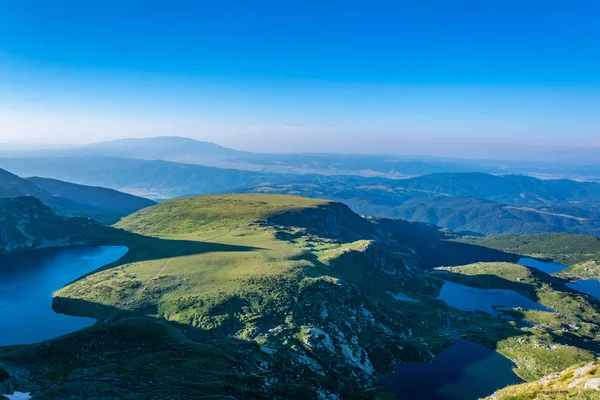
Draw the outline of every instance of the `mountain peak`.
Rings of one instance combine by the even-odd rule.
[[[87,146],[83,149],[94,154],[100,151],[102,155],[117,156],[123,156],[135,158],[177,161],[180,162],[193,162],[206,161],[217,157],[233,157],[247,154],[244,152],[232,149],[210,142],[197,140],[185,137],[175,136],[159,136],[148,138],[128,138],[111,141],[96,143]]]

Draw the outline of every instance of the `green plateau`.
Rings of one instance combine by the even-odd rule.
[[[122,259],[70,284],[54,294],[53,308],[60,313],[98,319],[96,325],[37,345],[0,347],[0,372],[5,371],[4,385],[34,394],[34,399],[140,399],[253,398],[392,399],[391,393],[377,383],[392,373],[398,363],[429,361],[458,340],[465,339],[480,343],[514,361],[517,375],[531,383],[580,363],[592,363],[600,353],[598,299],[567,288],[568,276],[561,274],[550,275],[516,263],[521,255],[536,255],[567,262],[571,269],[595,259],[595,247],[582,246],[564,250],[565,241],[596,243],[591,238],[567,235],[508,237],[465,237],[429,224],[382,218],[363,218],[341,203],[285,195],[243,194],[235,195],[211,195],[168,200],[125,217],[112,227],[95,224],[81,229],[76,219],[55,216],[50,209],[26,197],[8,199],[20,207],[3,213],[18,218],[44,211],[49,226],[60,222],[71,244],[124,245],[130,250]],[[516,308],[500,310],[507,318],[498,318],[482,311],[460,311],[437,299],[445,281],[482,289],[507,289],[550,308],[556,312],[533,311]],[[45,238],[52,234],[32,223],[21,236]],[[31,248],[47,241],[27,242]]]

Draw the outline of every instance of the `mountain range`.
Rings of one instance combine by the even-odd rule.
[[[483,234],[516,233],[525,234],[552,232],[564,232],[600,235],[598,207],[600,196],[600,183],[583,183],[565,180],[543,180],[515,175],[497,176],[479,173],[455,173],[451,174],[432,174],[403,180],[367,179],[356,177],[315,178],[310,181],[273,184],[259,184],[247,189],[248,192],[290,194],[341,201],[360,214],[405,219],[430,223],[464,233]]]
[[[488,172],[435,172],[441,170],[477,171],[479,163],[467,162],[460,165],[434,159],[391,161],[380,156],[306,154],[270,155],[237,151],[210,143],[181,138],[160,137],[149,139],[126,139],[87,146],[82,148],[36,152],[35,157],[23,154],[0,158],[0,166],[23,176],[43,176],[84,185],[101,186],[159,201],[182,196],[224,193],[276,193],[328,199],[343,202],[360,214],[383,217],[402,218],[434,224],[460,232],[479,235],[504,233],[525,234],[555,232],[600,235],[600,183],[575,181],[566,179],[544,180],[522,175],[498,174],[500,169],[488,168]],[[419,176],[400,179],[360,176],[365,170],[391,172],[397,178],[406,174]],[[221,168],[196,164],[208,160],[220,160],[244,169]],[[302,168],[289,173],[271,172],[282,169],[268,167],[287,165],[289,159]],[[246,162],[260,160],[253,168]],[[327,174],[301,172],[323,170]],[[349,171],[355,175],[338,175],[342,171]],[[232,160],[245,160],[240,164],[231,164]],[[185,159],[188,163],[168,161]]]
[[[156,204],[154,201],[109,189],[101,187],[84,186],[52,179],[35,177],[25,179],[4,170],[0,169],[0,199],[27,196],[35,197],[59,215],[64,216],[81,216],[95,219],[101,222],[110,224],[116,222],[122,217],[130,214],[140,209]]]
[[[553,162],[518,161],[512,160],[473,160],[425,156],[350,154],[328,153],[261,153],[236,150],[218,145],[214,143],[173,136],[163,136],[154,138],[132,139],[123,139],[69,148],[28,151],[18,151],[0,150],[0,157],[99,157],[120,157],[168,161],[250,171],[294,174],[353,175],[369,177],[402,178],[442,172],[480,172],[496,174],[520,174],[548,178],[564,178],[600,181],[600,165],[565,165]]]

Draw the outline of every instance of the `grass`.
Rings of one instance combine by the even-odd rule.
[[[495,400],[529,400],[540,399],[563,400],[595,400],[600,399],[600,394],[597,390],[585,388],[585,384],[591,379],[596,379],[600,378],[600,370],[597,363],[580,363],[569,368],[561,372],[543,379],[528,383],[508,387],[496,392],[493,398]]]
[[[148,234],[155,235],[192,233],[196,231],[208,231],[222,228],[233,229],[240,225],[245,225],[254,220],[263,220],[277,213],[328,204],[326,201],[293,196],[256,194],[252,195],[202,196],[201,200],[197,197],[190,197],[164,201],[156,206],[144,209],[125,218],[115,226],[142,234]]]
[[[567,364],[590,360],[597,352],[598,303],[567,289],[561,280],[512,263],[477,263],[429,273],[417,267],[420,262],[430,267],[433,259],[419,254],[401,240],[406,224],[365,221],[340,204],[291,196],[231,195],[179,199],[165,202],[127,217],[97,240],[101,244],[125,244],[131,251],[122,259],[57,291],[53,306],[59,312],[101,319],[94,327],[42,345],[0,349],[0,366],[10,372],[31,371],[27,384],[51,398],[89,397],[93,391],[118,398],[142,399],[147,392],[162,398],[191,398],[193,391],[210,398],[303,398],[336,394],[346,399],[385,398],[388,394],[375,385],[379,377],[390,373],[398,362],[425,361],[454,342],[458,336],[481,342],[518,362],[520,376],[529,379],[566,368]],[[436,299],[443,278],[474,286],[515,290],[560,312],[555,314],[516,310],[512,321],[451,309]],[[513,255],[453,242],[443,250],[460,249],[491,258],[513,259]],[[418,301],[409,303],[392,297],[399,292]],[[432,237],[422,251],[435,251],[437,245]],[[448,235],[442,232],[437,240],[449,244]],[[392,224],[394,232],[383,229]]]

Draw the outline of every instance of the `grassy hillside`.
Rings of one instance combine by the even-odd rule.
[[[376,383],[400,362],[427,361],[460,338],[480,342],[517,362],[519,375],[531,381],[579,362],[591,360],[598,354],[598,302],[567,289],[562,280],[510,263],[463,263],[481,261],[514,261],[517,255],[458,241],[455,234],[428,225],[381,219],[363,219],[342,204],[290,196],[256,195],[198,196],[167,201],[124,218],[104,241],[127,245],[130,250],[121,260],[58,291],[53,301],[56,312],[96,318],[103,321],[90,328],[38,346],[0,348],[0,366],[9,372],[19,387],[52,398],[82,398],[96,392],[116,398],[145,399],[151,391],[153,398],[293,398],[358,399],[386,397]],[[510,318],[496,318],[486,313],[456,310],[436,299],[446,279],[477,287],[511,289],[560,311],[555,314],[514,309],[503,311]]]
[[[518,400],[537,399],[560,400],[595,400],[600,399],[600,370],[597,362],[577,364],[563,371],[546,376],[537,381],[513,386],[500,390],[488,399],[492,400]]]
[[[167,321],[173,329],[170,340],[180,346],[207,346],[218,360],[219,352],[225,351],[230,363],[215,362],[211,376],[226,376],[237,356],[244,367],[235,368],[243,390],[234,385],[235,378],[212,379],[205,392],[250,399],[253,386],[268,398],[277,395],[292,398],[334,393],[349,396],[376,395],[375,376],[390,372],[397,361],[429,358],[429,352],[450,343],[437,311],[429,311],[429,306],[396,300],[390,293],[399,293],[431,303],[436,289],[405,266],[400,246],[389,252],[369,222],[360,218],[342,204],[285,196],[234,195],[189,198],[165,202],[124,219],[118,226],[155,238],[136,237],[135,241],[154,240],[153,250],[161,246],[166,252],[149,256],[148,248],[132,246],[120,265],[89,276],[57,292],[54,305],[58,311],[104,319],[110,332],[118,322],[135,332],[139,321]],[[48,362],[45,356],[28,356],[30,349],[19,349],[0,356],[16,368],[40,369]],[[156,394],[167,396],[179,372],[145,367],[156,384]],[[73,370],[64,371],[56,367],[52,385],[72,394],[85,389],[68,379]],[[92,374],[106,377],[116,370],[110,360],[100,357],[101,369],[87,370],[77,367],[76,374],[91,378]],[[148,359],[159,362],[161,354],[142,349],[129,354],[127,365],[137,365]],[[76,349],[86,337],[81,333],[50,344],[53,354],[71,342]],[[181,354],[187,363],[203,377],[202,366],[207,360]],[[127,394],[135,398],[139,385],[132,384],[130,388],[114,388],[117,397]],[[38,389],[47,385],[44,376],[36,375]],[[101,348],[109,344],[100,337],[96,343]],[[410,336],[428,337],[426,344]]]
[[[232,228],[250,223],[257,220],[265,220],[269,217],[281,212],[319,206],[329,204],[325,201],[291,196],[239,195],[220,196],[214,195],[200,198],[190,197],[164,201],[157,206],[140,211],[123,219],[116,226],[136,233],[157,235],[158,234],[179,234],[197,231],[207,231],[225,227]]]

